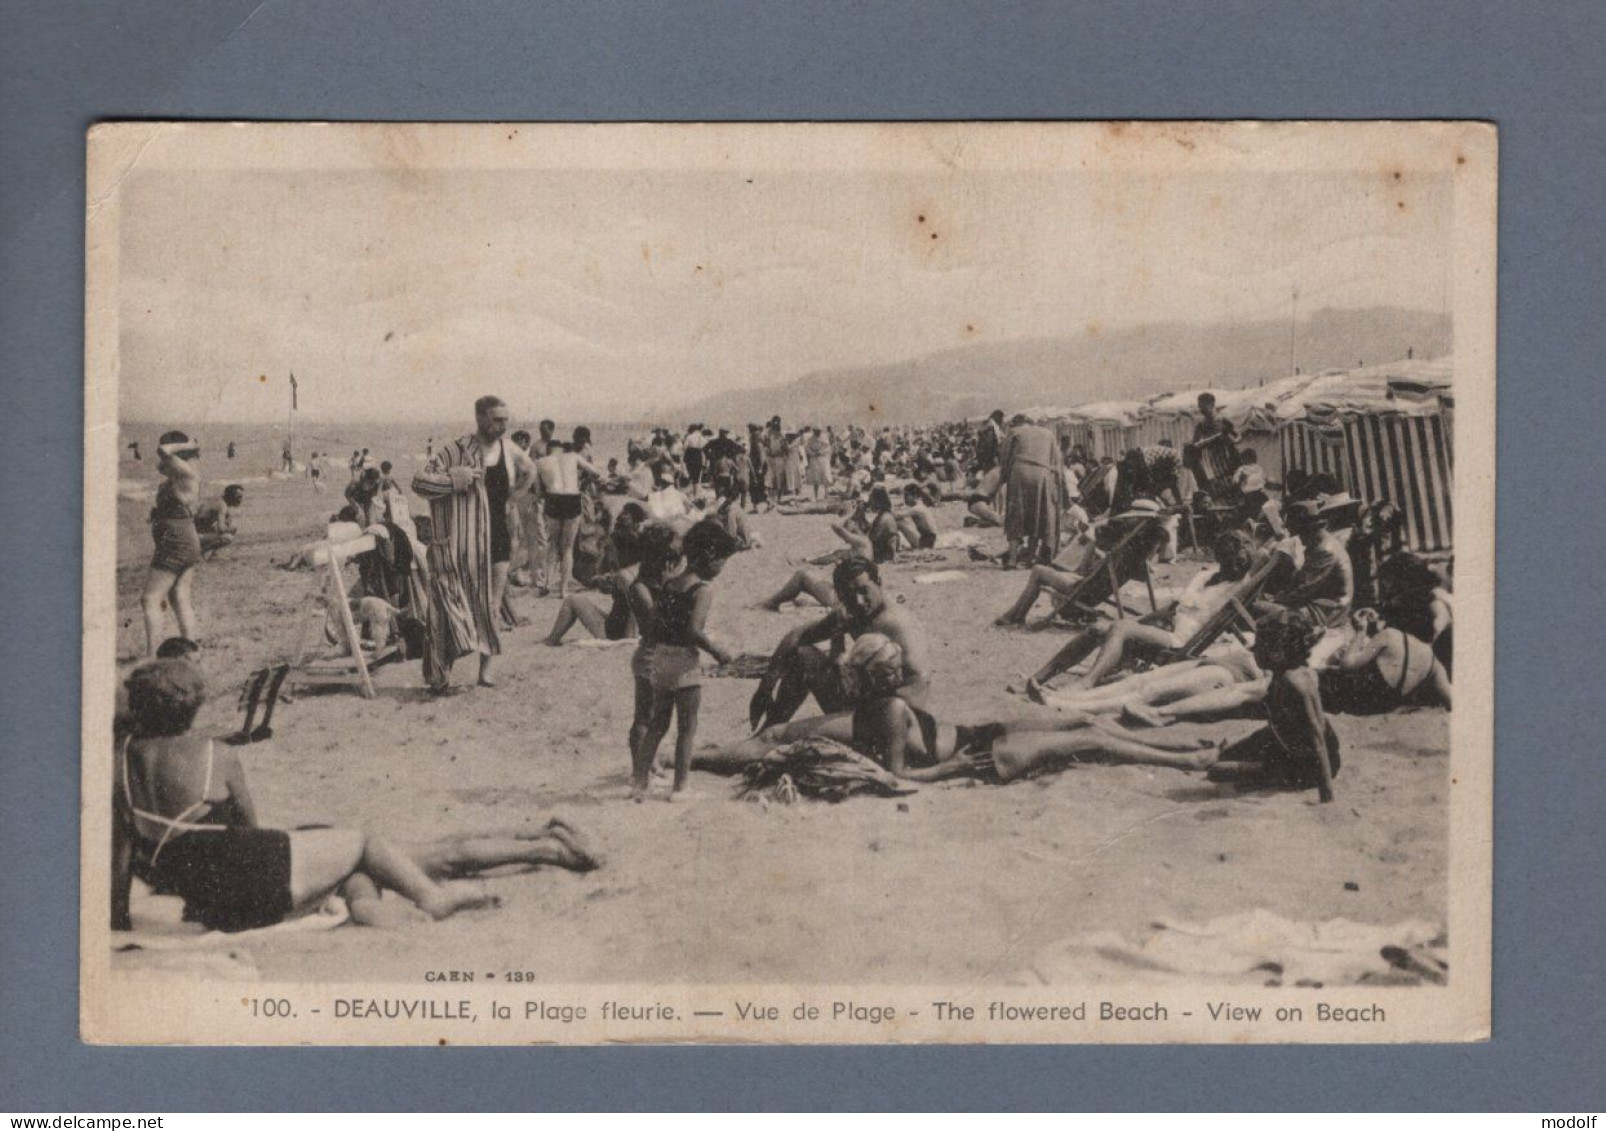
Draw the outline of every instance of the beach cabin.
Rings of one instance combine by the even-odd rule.
[[[1107,456],[1117,460],[1130,448],[1141,446],[1138,419],[1143,403],[1135,401],[1111,401],[1077,406],[1052,424],[1062,442],[1082,446],[1094,460]]]
[[[1415,552],[1434,553],[1452,549],[1453,443],[1453,359],[1409,360],[1326,375],[1280,408],[1284,464],[1332,474],[1348,492],[1365,502],[1391,501],[1404,513],[1406,545]]]
[[[1190,442],[1198,419],[1197,398],[1207,390],[1216,396],[1218,415],[1232,423],[1239,438],[1238,448],[1252,448],[1269,481],[1276,483],[1281,481],[1283,466],[1277,407],[1282,401],[1307,386],[1314,378],[1298,375],[1261,385],[1237,389],[1194,389],[1165,394],[1151,399],[1140,417],[1139,431],[1144,445],[1155,444],[1167,438],[1179,451]]]

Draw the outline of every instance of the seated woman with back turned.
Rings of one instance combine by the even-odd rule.
[[[241,764],[231,749],[190,731],[207,692],[200,668],[185,658],[151,660],[135,669],[126,681],[128,728],[118,741],[115,759],[111,912],[113,930],[131,930],[130,893],[135,873],[160,892],[182,896],[188,917],[216,930],[239,931],[270,925],[317,908],[331,892],[346,894],[357,922],[367,921],[382,888],[396,891],[433,918],[442,919],[462,910],[498,905],[498,899],[476,884],[438,881],[430,874],[455,876],[506,863],[553,863],[584,869],[597,863],[566,825],[550,823],[529,837],[453,838],[410,850],[351,828],[270,829],[261,827]]]

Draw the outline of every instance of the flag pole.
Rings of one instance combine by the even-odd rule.
[[[289,458],[289,466],[287,470],[293,473],[294,469],[294,416],[297,399],[297,384],[292,370],[289,377],[291,396],[288,418],[287,451]]]

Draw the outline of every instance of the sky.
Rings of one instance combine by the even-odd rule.
[[[898,362],[977,341],[1064,337],[1156,321],[1286,319],[1297,289],[1299,310],[1390,305],[1448,313],[1449,177],[1429,174],[1337,173],[953,172],[942,177],[891,172],[634,170],[214,171],[138,169],[121,184],[118,293],[121,409],[123,420],[282,420],[291,370],[300,381],[299,409],[306,420],[467,421],[474,395],[499,393],[520,417],[639,422],[709,392],[781,383],[817,370]]]

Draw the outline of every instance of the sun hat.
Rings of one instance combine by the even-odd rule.
[[[1127,511],[1111,516],[1114,520],[1129,519],[1140,519],[1162,517],[1163,509],[1159,502],[1152,499],[1139,497],[1132,500]]]
[[[1322,518],[1322,506],[1317,500],[1303,500],[1293,504],[1288,508],[1285,519],[1286,523],[1289,527],[1301,527],[1319,523]]]

